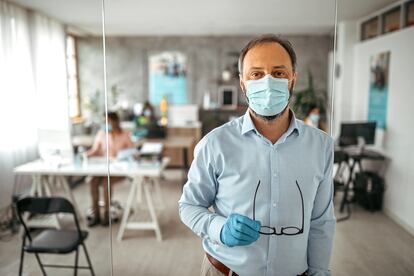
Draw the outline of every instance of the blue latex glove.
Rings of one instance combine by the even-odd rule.
[[[260,222],[238,214],[231,214],[227,219],[220,233],[220,238],[222,243],[230,247],[237,246],[243,246],[248,245],[256,241],[260,237],[259,231],[261,226]]]

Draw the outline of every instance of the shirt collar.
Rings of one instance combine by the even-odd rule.
[[[243,135],[248,132],[252,130],[254,130],[256,133],[257,131],[252,121],[250,116],[249,109],[247,109],[247,110],[243,117],[243,122],[241,132],[242,136]]]
[[[249,109],[247,109],[247,110],[243,117],[243,121],[241,130],[241,134],[243,135],[248,132],[252,130],[258,133],[258,132],[255,127],[250,115]],[[286,132],[286,137],[290,136],[295,130],[296,130],[299,135],[300,133],[300,129],[295,116],[294,112],[291,110],[289,110],[290,118],[290,123],[288,128]]]
[[[289,112],[290,116],[290,123],[287,131],[286,132],[287,136],[289,136],[295,131],[297,131],[298,135],[300,134],[300,129],[295,115],[293,111],[290,108]]]

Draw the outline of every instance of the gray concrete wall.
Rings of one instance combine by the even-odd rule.
[[[113,85],[117,85],[124,93],[127,100],[141,102],[147,99],[148,93],[148,54],[153,51],[176,50],[187,54],[188,89],[189,93],[188,98],[191,103],[202,104],[203,94],[208,90],[215,100],[217,96],[217,88],[219,84],[222,70],[233,60],[227,53],[238,52],[253,36],[184,36],[180,37],[106,37],[107,63],[107,79],[108,89]],[[311,70],[314,77],[315,87],[327,91],[328,52],[332,49],[332,39],[326,35],[322,36],[296,35],[294,36],[286,36],[292,43],[297,53],[298,59],[298,69],[299,79],[296,85],[297,90],[307,86],[307,71]],[[102,40],[98,38],[79,38],[78,45],[80,88],[82,98],[93,93],[98,89],[102,90],[103,84],[102,69]]]

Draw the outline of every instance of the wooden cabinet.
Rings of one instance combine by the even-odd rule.
[[[220,109],[208,110],[200,110],[199,118],[202,123],[202,134],[203,136],[215,128],[220,126],[228,122],[233,118],[239,117],[245,114],[246,110],[247,110],[247,106],[238,106],[237,109],[231,110]]]
[[[169,127],[167,130],[167,140],[170,138],[176,138],[184,136],[185,137],[191,137],[193,142],[188,144],[186,141],[187,147],[187,155],[188,165],[190,165],[193,159],[194,146],[198,143],[201,138],[201,127]],[[175,145],[170,144],[170,147],[167,142],[164,148],[164,156],[170,157],[169,167],[184,167],[184,155],[183,157],[184,152],[183,147]]]

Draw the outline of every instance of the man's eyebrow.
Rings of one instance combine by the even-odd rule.
[[[263,69],[263,67],[250,67],[249,70],[252,70]]]
[[[284,65],[276,65],[278,66],[273,66],[272,69],[286,69],[288,68]],[[262,69],[265,67],[253,67],[249,68],[249,70],[255,70]]]

